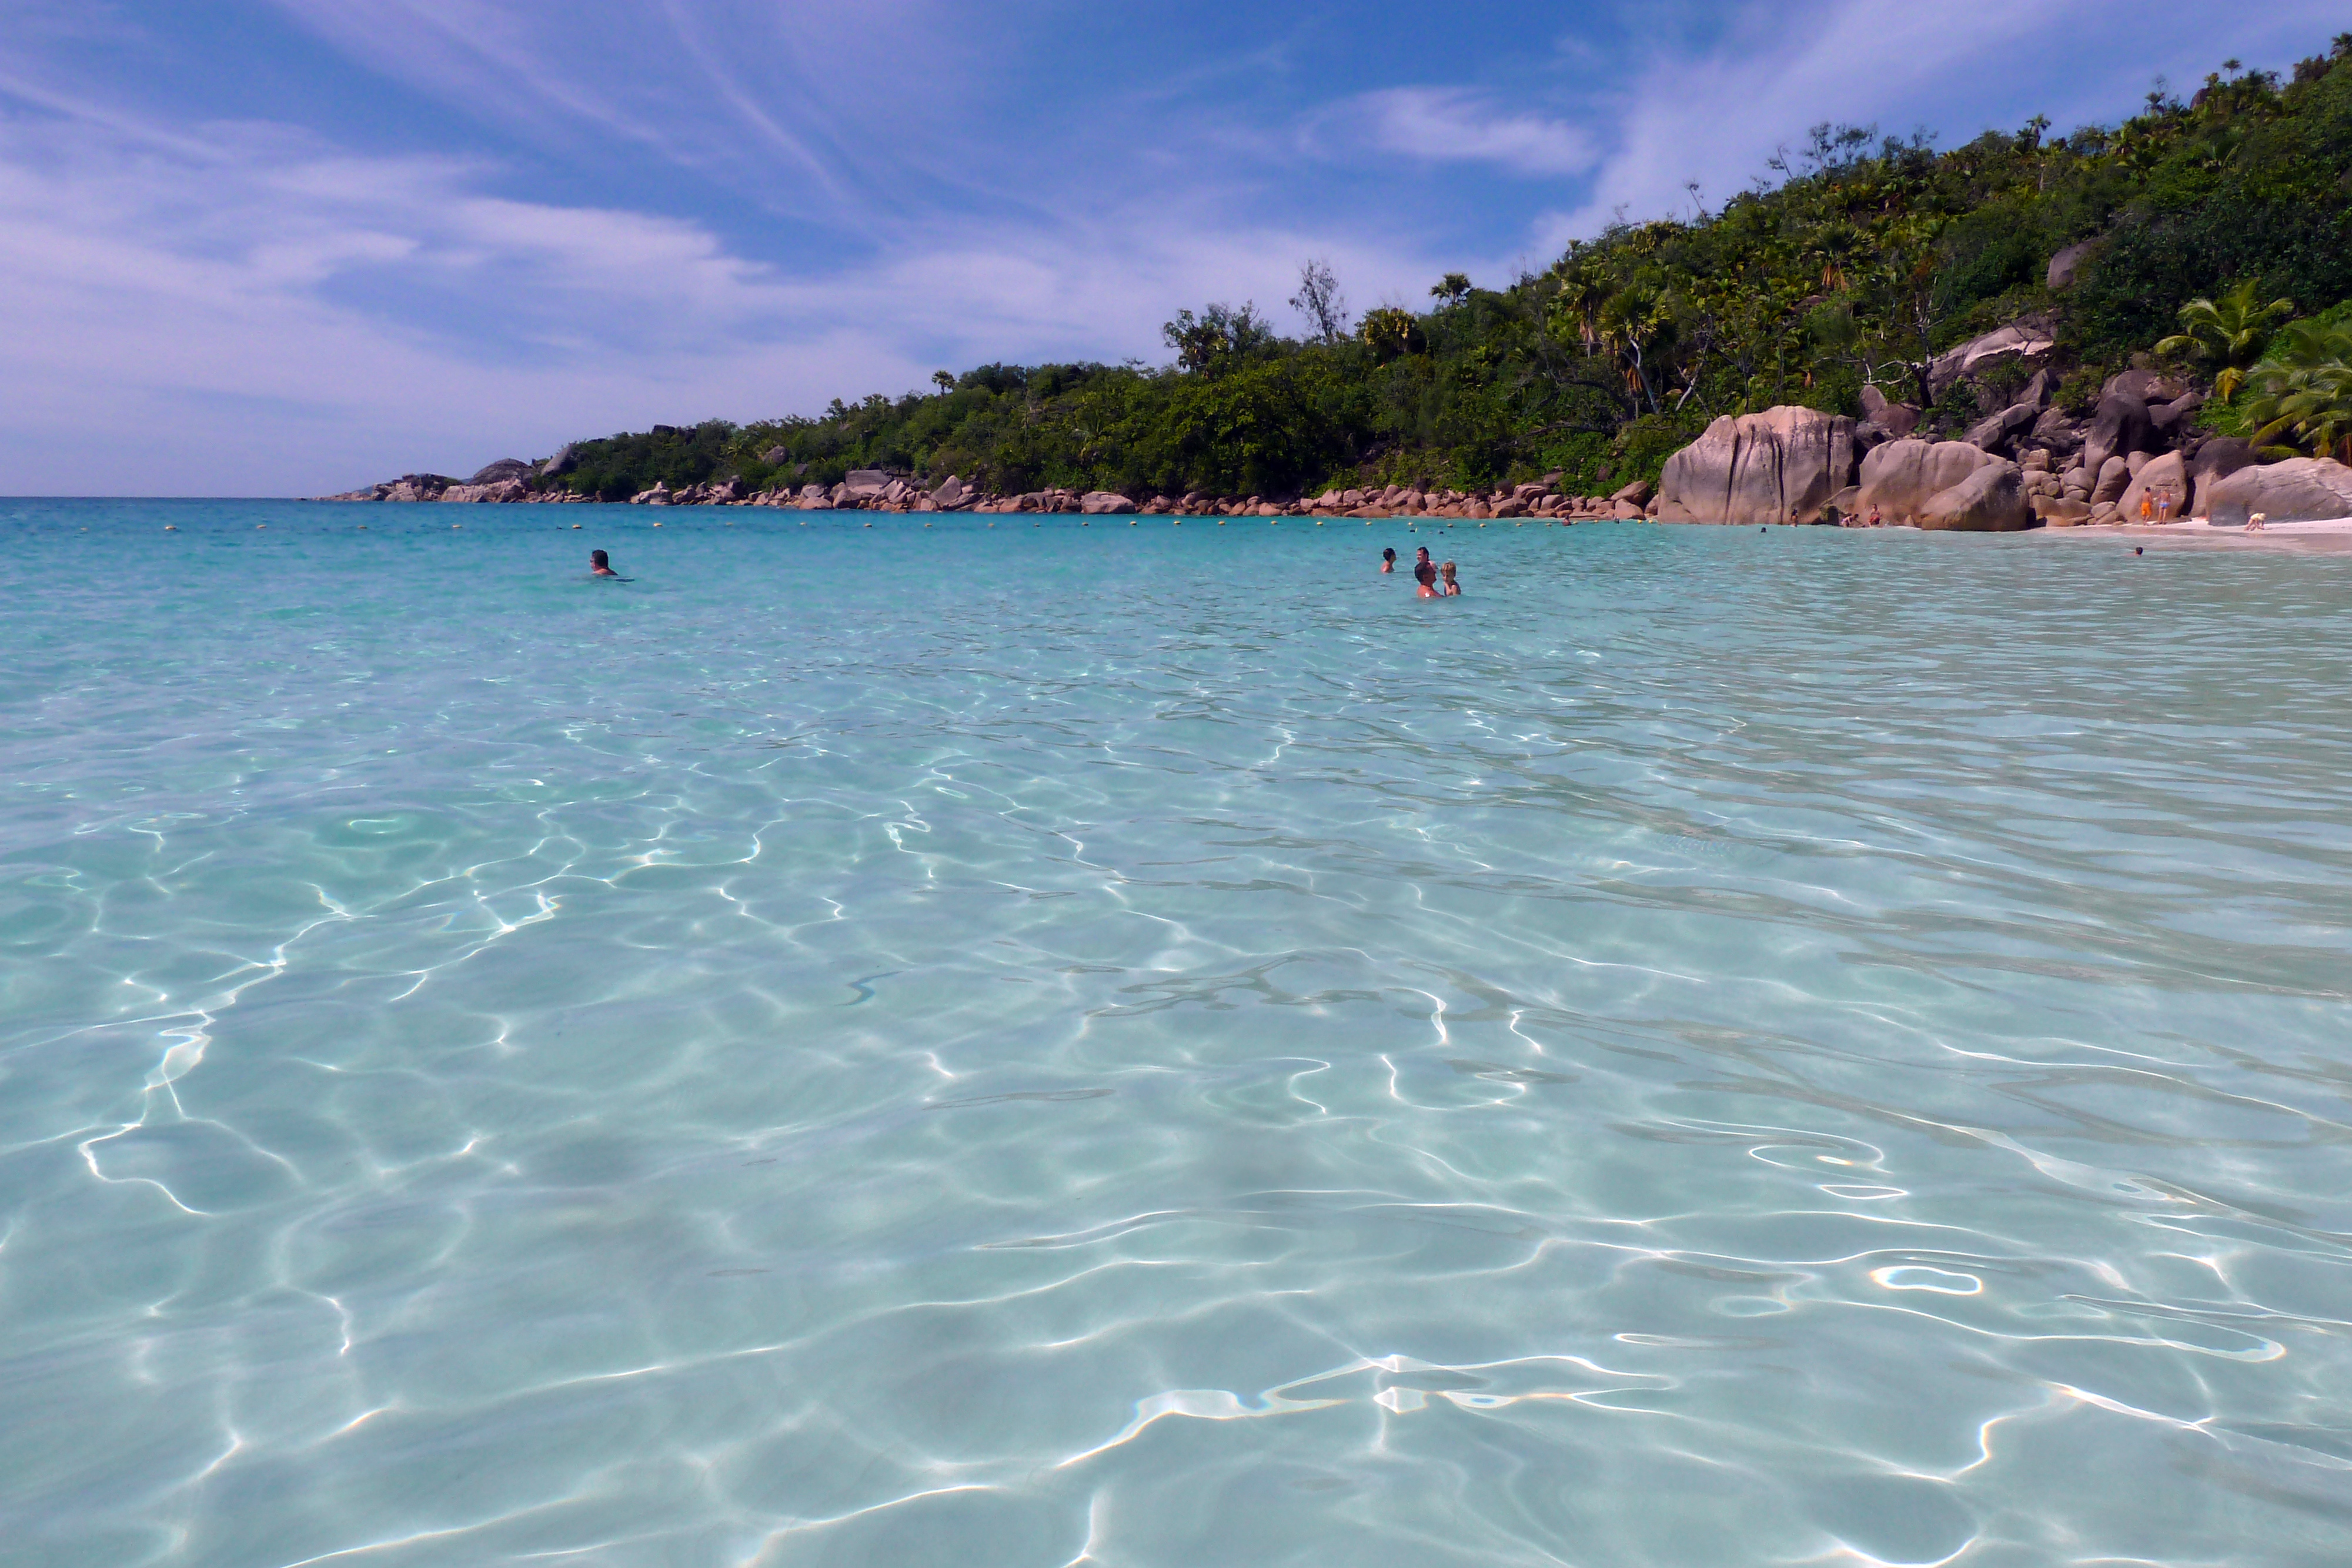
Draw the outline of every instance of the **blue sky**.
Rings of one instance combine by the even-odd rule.
[[[569,437],[716,416],[750,420],[926,384],[931,371],[999,360],[1164,358],[1157,326],[1181,307],[1254,298],[1283,323],[1301,258],[1328,257],[1353,307],[1418,302],[1446,270],[1497,285],[1623,213],[1636,219],[1723,201],[1820,120],[1933,130],[1946,145],[2046,112],[2061,129],[2127,114],[2159,72],[2186,89],[2228,57],[2278,68],[2344,27],[2339,3],[2281,0],[2262,7],[2122,0],[1983,0],[1963,8],[1865,3],[1293,4],[714,0],[0,0],[0,494],[291,494],[347,487],[418,467],[463,474],[499,455],[542,456]]]

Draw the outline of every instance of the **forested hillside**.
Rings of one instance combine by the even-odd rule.
[[[2352,295],[2352,33],[2282,79],[2226,62],[2186,102],[2158,89],[2136,119],[2053,140],[2043,120],[1948,151],[1849,127],[1817,126],[1801,152],[1773,160],[1769,180],[1703,218],[1619,225],[1538,274],[1486,289],[1455,274],[1436,282],[1425,311],[1375,310],[1352,322],[1334,308],[1328,272],[1309,265],[1295,306],[1307,330],[1286,337],[1255,305],[1181,311],[1165,329],[1173,361],[1159,370],[1094,364],[980,367],[923,393],[835,403],[824,416],[668,428],[574,444],[559,473],[530,482],[610,498],[737,475],[751,488],[837,481],[850,469],[886,469],[935,481],[951,474],[1000,495],[1054,486],[1128,493],[1295,496],[1337,481],[1417,482],[1476,488],[1558,470],[1585,490],[1647,476],[1716,416],[1790,403],[1859,414],[1865,384],[1924,409],[1923,429],[1955,434],[1999,402],[1999,376],[1931,385],[1928,361],[1953,344],[2023,317],[2055,339],[2060,405],[2085,412],[2105,379],[2172,338],[2169,364],[2205,378],[2224,368],[2205,340],[2180,337],[2182,307],[2231,289],[2311,318]],[[2306,421],[2267,440],[2324,446],[2339,425]],[[2225,426],[2243,411],[2217,399],[2205,416]]]

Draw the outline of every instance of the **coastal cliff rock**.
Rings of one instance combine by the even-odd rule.
[[[509,458],[492,462],[477,472],[467,482],[468,486],[478,486],[497,485],[511,480],[522,480],[531,473],[531,465],[519,459]]]
[[[1864,458],[1854,511],[1866,517],[1874,508],[1887,523],[1930,528],[1971,531],[2008,531],[2032,527],[2034,512],[2024,496],[2020,467],[1968,443],[1906,439],[1879,447]]]
[[[1104,491],[1086,493],[1081,501],[1081,511],[1087,516],[1132,513],[1137,510],[1137,503],[1123,495]]]
[[[1759,524],[1821,520],[1828,500],[1852,482],[1855,461],[1854,421],[1808,408],[1783,405],[1753,415],[1717,417],[1697,441],[1668,456],[1662,475],[1655,515],[1663,521]]]
[[[2268,522],[2352,517],[2352,467],[2326,458],[2295,458],[2270,465],[2242,468],[2218,479],[2210,489],[2210,520],[2216,525],[2243,525],[2253,512],[2263,513]]]

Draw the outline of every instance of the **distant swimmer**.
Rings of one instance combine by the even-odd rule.
[[[1442,596],[1459,596],[1462,591],[1456,580],[1456,567],[1454,561],[1449,560],[1443,563],[1441,570],[1443,580]]]
[[[1382,550],[1380,570],[1382,574],[1392,573],[1394,570],[1396,553],[1392,548],[1387,548]]]
[[[593,578],[600,578],[629,582],[634,580],[621,576],[611,566],[607,551],[600,549],[592,550],[590,575]]]

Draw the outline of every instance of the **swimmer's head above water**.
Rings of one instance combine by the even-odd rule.
[[[591,552],[591,577],[618,578],[619,574],[611,567],[607,551],[599,548]]]

